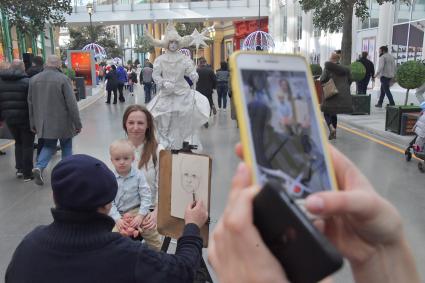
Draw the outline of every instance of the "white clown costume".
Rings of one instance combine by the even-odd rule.
[[[155,59],[153,66],[153,73],[152,77],[156,84],[159,92],[146,107],[152,114],[154,118],[159,141],[166,149],[181,149],[184,141],[188,141],[191,144],[197,143],[199,147],[198,139],[195,134],[198,129],[209,120],[210,108],[207,98],[200,93],[190,88],[184,76],[188,77],[195,83],[198,79],[198,75],[194,63],[189,57],[184,55],[177,50],[173,51],[169,50],[169,41],[177,41],[179,49],[189,46],[193,39],[192,36],[180,37],[173,24],[168,24],[165,36],[162,40],[156,40],[149,36],[151,43],[155,46],[167,49],[166,53]]]

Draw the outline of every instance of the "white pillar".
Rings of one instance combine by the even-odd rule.
[[[382,46],[387,45],[391,51],[392,39],[392,35],[394,20],[394,5],[391,3],[385,3],[380,5],[379,12],[379,19],[378,34],[376,44],[376,49],[379,54],[379,47]],[[379,55],[377,53],[377,58]]]

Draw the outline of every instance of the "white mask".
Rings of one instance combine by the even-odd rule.
[[[169,45],[168,47],[169,51],[174,52],[178,50],[178,42],[176,41],[171,41],[170,40]]]

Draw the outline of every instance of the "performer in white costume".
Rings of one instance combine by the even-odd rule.
[[[166,53],[160,56],[154,61],[152,76],[160,92],[150,102],[147,107],[154,117],[157,128],[159,141],[166,149],[181,149],[184,141],[200,146],[198,139],[195,134],[197,130],[208,121],[209,117],[210,109],[208,101],[205,96],[191,88],[183,76],[189,77],[195,83],[199,79],[193,61],[188,57],[177,51],[180,49],[189,46],[193,40],[192,36],[187,36],[181,37],[170,22],[167,27],[166,34],[162,40],[156,40],[149,36],[151,42],[154,46],[161,47],[166,49]]]

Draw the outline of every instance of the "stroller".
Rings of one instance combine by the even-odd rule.
[[[416,134],[415,138],[411,141],[405,151],[405,155],[406,161],[410,162],[414,153],[414,155],[420,160],[418,164],[418,168],[420,172],[425,173],[425,110],[419,118],[417,122],[414,127],[414,129]],[[425,108],[425,107],[422,107],[423,102],[420,107]],[[413,154],[412,153],[413,150]]]

